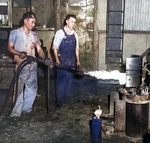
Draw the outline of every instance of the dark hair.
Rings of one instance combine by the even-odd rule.
[[[36,18],[36,16],[34,12],[30,11],[23,14],[23,20],[29,18]]]
[[[23,26],[24,24],[24,19],[31,18],[35,18],[36,19],[37,18],[34,12],[30,11],[25,13],[24,12],[22,19],[20,21],[20,26]]]
[[[76,19],[76,15],[72,14],[68,14],[64,20],[64,24],[63,22],[64,26],[67,25],[66,20],[70,19],[70,17],[72,17]]]

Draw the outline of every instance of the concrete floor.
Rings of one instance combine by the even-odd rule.
[[[94,117],[93,112],[98,109],[98,105],[100,105],[103,113],[108,114],[109,112],[109,96],[111,92],[116,91],[120,88],[116,81],[108,80],[98,80],[92,77],[79,77],[74,79],[71,91],[71,98],[69,104],[65,104],[59,108],[55,106],[55,79],[52,75],[51,80],[51,89],[49,109],[49,115],[46,110],[45,91],[45,85],[43,79],[39,79],[39,87],[38,94],[34,103],[32,112],[28,114],[24,114],[19,118],[9,118],[10,108],[11,102],[8,103],[3,113],[0,117],[0,143],[13,143],[11,142],[19,143],[21,142],[26,143],[28,142],[33,143],[41,142],[39,143],[90,143],[90,132],[89,121]],[[105,135],[102,131],[101,134],[102,137],[101,140],[102,143],[143,143],[142,138],[134,138],[126,136],[125,132],[114,132],[114,118],[101,118],[103,123],[105,123],[108,130]]]

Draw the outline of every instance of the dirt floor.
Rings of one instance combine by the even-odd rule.
[[[47,114],[45,97],[45,93],[39,88],[38,94],[34,103],[32,112],[27,114],[22,114],[22,116],[18,118],[18,117],[13,118],[9,117],[10,109],[10,101],[7,105],[3,113],[0,117],[0,143],[90,143],[90,132],[89,121],[94,117],[93,112],[97,109],[99,104],[104,113],[108,113],[108,99],[106,95],[100,102],[100,97],[88,92],[90,95],[90,97],[80,100],[71,102],[70,104],[64,104],[61,108],[56,107],[54,101],[50,102],[49,114]],[[101,142],[104,143],[142,143],[142,138],[131,138],[126,136],[124,132],[114,132],[114,119],[102,118],[101,117],[103,124],[104,122],[108,130],[105,136],[103,132],[100,134],[102,135]],[[81,94],[87,94],[86,92],[82,91]]]

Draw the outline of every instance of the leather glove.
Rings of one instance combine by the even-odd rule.
[[[23,59],[27,57],[27,53],[25,52],[20,52],[19,57],[21,59]]]
[[[79,73],[83,74],[88,72],[87,71],[87,70],[81,67],[81,65],[78,65],[77,69]]]

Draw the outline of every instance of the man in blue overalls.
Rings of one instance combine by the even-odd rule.
[[[56,63],[61,64],[63,64],[69,66],[73,66],[75,67],[80,65],[79,58],[79,49],[78,38],[77,34],[74,29],[75,24],[76,20],[76,16],[72,14],[68,14],[65,19],[64,22],[64,28],[57,31],[54,38],[53,44],[53,48],[56,61]],[[56,105],[59,106],[63,104],[63,103],[67,103],[69,100],[69,96],[73,78],[74,77],[74,73],[61,69],[57,68],[57,72],[56,89]]]

